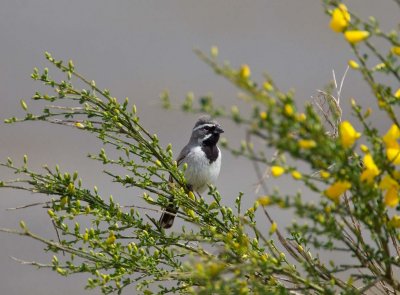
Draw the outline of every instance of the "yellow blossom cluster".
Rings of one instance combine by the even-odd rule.
[[[351,124],[351,123],[347,121],[343,121],[339,126],[340,140],[343,147],[347,148],[351,148],[354,144],[359,137],[360,139],[361,133],[357,132]]]
[[[336,203],[339,203],[340,197],[341,195],[351,188],[351,183],[347,181],[345,181],[339,180],[334,183],[324,191],[324,194],[330,199]]]
[[[345,4],[340,4],[332,11],[332,15],[330,23],[330,27],[334,32],[343,33],[346,40],[351,44],[355,44],[364,40],[368,38],[371,34],[367,31],[357,30],[347,30],[351,20],[351,17]]]
[[[374,159],[367,146],[361,144],[361,149],[365,154],[363,159],[364,167],[360,177],[360,181],[373,185],[378,176],[383,176],[378,187],[385,193],[383,201],[387,207],[396,207],[400,201],[399,197],[400,191],[400,171],[394,171],[390,174],[384,174],[375,162]],[[397,125],[393,124],[382,138],[386,149],[386,157],[393,165],[400,165],[400,145],[399,141],[400,137],[400,129]],[[348,121],[344,121],[339,125],[340,140],[343,147],[350,148],[354,145],[357,139],[361,136]],[[339,180],[334,183],[323,192],[330,199],[336,203],[338,203],[342,194],[346,191],[351,188],[351,182]]]
[[[363,161],[364,165],[364,169],[361,175],[361,181],[365,181],[368,183],[372,184],[374,180],[381,172],[377,165],[375,163],[373,158],[371,154],[367,153],[364,157]]]
[[[399,183],[400,175],[400,171],[395,171],[390,175],[385,175],[382,179],[379,185],[380,189],[386,192],[384,199],[385,204],[390,207],[396,207],[399,203],[400,184]],[[400,137],[400,130],[397,125],[393,124],[382,138],[386,148],[386,156],[389,161],[395,165],[400,165],[400,145],[398,141]]]
[[[393,179],[390,175],[385,175],[379,184],[379,188],[386,192],[384,199],[384,202],[386,206],[391,207],[396,207],[399,203],[399,190],[400,186],[397,180]]]
[[[346,6],[343,4],[339,4],[338,7],[333,10],[330,25],[331,29],[336,32],[343,32],[347,27],[351,19],[351,17],[348,11]]]
[[[383,141],[386,147],[386,155],[389,161],[396,165],[400,165],[400,145],[398,141],[400,137],[400,130],[398,126],[394,124],[389,128],[389,129],[385,135],[383,137]]]

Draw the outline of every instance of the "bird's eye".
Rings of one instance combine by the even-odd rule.
[[[208,126],[204,126],[204,129],[207,131],[209,131],[213,128],[209,126]]]

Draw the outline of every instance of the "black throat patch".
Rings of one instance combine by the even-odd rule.
[[[202,145],[202,150],[205,154],[207,158],[208,159],[210,164],[214,162],[218,157],[219,155],[219,151],[216,145]]]

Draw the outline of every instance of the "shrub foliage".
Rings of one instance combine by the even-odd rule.
[[[25,155],[22,166],[16,165],[9,159],[0,165],[18,174],[18,179],[0,181],[2,188],[19,189],[51,196],[43,205],[59,236],[58,241],[38,236],[21,220],[21,230],[0,229],[39,240],[54,256],[50,265],[31,263],[40,267],[51,267],[62,276],[78,273],[88,273],[87,288],[100,287],[103,293],[119,292],[131,285],[144,294],[188,293],[201,294],[337,294],[361,294],[373,291],[377,293],[394,294],[400,290],[399,205],[400,171],[400,128],[398,114],[400,99],[400,90],[392,86],[400,83],[400,42],[396,31],[386,33],[380,29],[378,21],[371,17],[365,22],[337,1],[324,0],[324,9],[330,17],[330,29],[344,36],[354,54],[354,60],[349,61],[349,68],[360,73],[376,99],[378,112],[387,114],[387,129],[383,132],[375,128],[369,117],[372,111],[352,100],[353,117],[343,119],[340,98],[343,81],[337,81],[302,108],[294,103],[294,93],[281,91],[267,74],[261,83],[256,83],[247,64],[235,69],[228,63],[219,63],[217,47],[212,48],[209,55],[196,50],[197,55],[219,75],[227,79],[241,91],[252,109],[250,115],[243,115],[235,105],[230,109],[214,105],[211,97],[201,97],[197,101],[191,93],[182,104],[182,110],[193,113],[205,112],[215,117],[223,117],[245,127],[248,133],[238,149],[222,140],[225,149],[252,162],[264,187],[263,170],[276,179],[286,174],[297,184],[305,188],[306,194],[285,195],[277,190],[262,194],[250,208],[242,208],[242,194],[238,193],[235,209],[228,207],[215,187],[210,186],[208,195],[198,196],[185,189],[185,180],[172,155],[172,146],[162,147],[157,137],[142,124],[135,106],[127,100],[120,101],[78,73],[72,61],[65,63],[46,53],[48,62],[66,75],[63,81],[55,81],[46,67],[42,72],[35,68],[31,77],[49,87],[53,94],[35,93],[32,99],[50,102],[39,115],[30,113],[25,102],[21,101],[26,117],[6,119],[6,123],[39,121],[70,126],[95,135],[108,147],[116,149],[118,157],[110,157],[104,149],[89,157],[104,164],[111,180],[127,188],[134,187],[143,192],[142,199],[149,204],[149,208],[120,206],[115,199],[102,197],[96,188],[87,188],[76,172],[62,172],[58,166],[37,172],[30,169]],[[147,212],[165,207],[172,195],[179,208],[178,217],[185,221],[180,231],[164,231]],[[269,215],[270,208],[277,210],[290,209],[298,219],[283,230]],[[339,262],[323,259],[327,251],[344,258]],[[162,96],[163,105],[167,108],[172,104],[165,92]],[[266,156],[266,148],[277,150],[273,158]],[[372,41],[381,44],[379,51]],[[372,64],[371,60],[378,60],[380,64]],[[255,217],[265,215],[265,221]]]

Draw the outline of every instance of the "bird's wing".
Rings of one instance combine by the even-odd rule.
[[[190,151],[191,147],[188,146],[190,145],[186,145],[182,150],[179,155],[177,159],[176,159],[178,167],[179,166],[183,163],[183,161]]]

